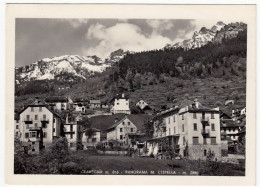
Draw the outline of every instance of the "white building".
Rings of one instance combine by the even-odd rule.
[[[27,150],[33,154],[45,147],[47,147],[52,143],[55,138],[60,138],[58,137],[62,136],[63,130],[63,126],[61,118],[56,114],[52,111],[49,110],[46,106],[47,105],[37,104],[32,104],[27,106],[20,112],[19,113],[19,132],[20,140],[26,148]],[[34,147],[33,145],[37,145],[38,148]]]
[[[76,112],[80,112],[84,113],[86,110],[85,106],[82,105],[84,104],[78,103],[80,104],[76,104],[74,105],[75,109]]]
[[[45,100],[45,101],[49,106],[52,110],[67,110],[69,109],[71,104],[73,104],[73,102],[70,98],[66,97],[54,96],[50,97],[47,97]]]
[[[142,99],[140,100],[136,103],[136,106],[140,108],[142,111],[144,108],[144,107],[148,106],[148,103],[147,103],[143,100]]]
[[[101,140],[101,130],[94,128],[89,129],[85,130],[82,135],[82,139],[83,149],[87,149],[89,147],[96,147],[96,146]],[[88,134],[88,130],[92,131],[90,132],[91,136],[89,135]]]
[[[154,123],[155,128],[154,133],[153,139],[149,140],[149,144],[158,149],[158,147],[163,137],[168,143],[176,152],[183,156],[188,156],[192,159],[206,159],[207,154],[214,152],[215,158],[221,159],[221,146],[220,127],[219,108],[210,109],[202,106],[199,102],[195,101],[185,101],[178,107],[174,108],[164,111],[157,115],[157,119]]]
[[[115,120],[114,124],[109,128],[107,130],[107,141],[112,140],[114,140],[119,141],[121,146],[125,146],[128,145],[128,141],[127,136],[129,133],[136,133],[138,130],[135,124],[131,121],[130,120],[126,115],[124,118],[120,119],[121,120],[115,119]]]
[[[125,98],[125,94],[121,94],[123,95],[118,95],[111,100],[110,103],[112,103],[111,113],[114,114],[120,113],[131,114],[131,112],[129,106],[129,100],[126,96]]]
[[[69,118],[67,115],[66,119],[66,123],[64,125],[64,131],[65,137],[66,137],[68,141],[68,145],[69,149],[73,150],[77,150],[82,143],[82,127],[79,123],[78,125],[78,120],[81,118],[73,116]]]

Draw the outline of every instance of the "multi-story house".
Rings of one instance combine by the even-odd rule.
[[[52,143],[54,139],[59,137],[63,135],[63,126],[61,118],[55,113],[47,108],[46,105],[35,103],[37,104],[32,104],[27,106],[21,111],[19,112],[20,120],[19,127],[20,133],[20,140],[23,144],[25,148],[28,152],[33,154],[37,152],[45,147],[47,147]]]
[[[80,112],[84,113],[86,110],[85,106],[83,104],[79,103],[74,105],[74,109],[76,112]]]
[[[82,144],[82,125],[78,123],[80,116],[69,116],[67,115],[65,124],[64,125],[64,134],[68,141],[68,145],[69,149],[74,150],[78,150]]]
[[[94,128],[89,128],[91,129],[87,129],[83,132],[82,137],[82,141],[83,149],[87,149],[89,147],[96,147],[99,142],[101,142],[101,130]]]
[[[238,141],[238,137],[239,137],[238,133],[240,129],[242,129],[241,125],[238,124],[237,121],[235,121],[231,119],[227,119],[219,121],[221,122],[221,133],[227,137],[230,138],[231,141],[235,143]]]
[[[211,109],[204,107],[196,100],[194,102],[188,101],[190,102],[185,101],[178,107],[167,110],[160,113],[157,118],[161,120],[163,125],[165,123],[165,136],[158,137],[154,137],[157,141],[164,138],[168,141],[168,145],[172,147],[176,152],[183,156],[188,156],[192,159],[205,159],[208,154],[214,154],[216,158],[221,159],[221,150],[220,127],[219,108],[215,108]],[[147,142],[151,142],[149,143],[156,141],[153,139]],[[153,146],[158,146],[158,144],[153,144]]]
[[[129,133],[133,133],[137,132],[137,128],[134,124],[133,122],[128,119],[127,114],[125,117],[119,120],[117,119],[115,119],[115,123],[110,127],[107,130],[107,140],[115,140],[119,141],[121,146],[127,145],[126,136]]]
[[[89,107],[91,109],[100,109],[101,107],[101,101],[99,100],[90,100]]]
[[[73,102],[70,98],[66,97],[56,96],[50,96],[52,97],[47,97],[45,100],[46,104],[48,104],[51,109],[54,110],[68,110],[73,103]]]
[[[131,112],[129,106],[129,98],[125,96],[124,92],[122,95],[118,95],[113,98],[110,102],[112,104],[111,113],[114,114],[120,113],[131,114]]]

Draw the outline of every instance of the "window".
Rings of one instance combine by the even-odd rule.
[[[174,135],[176,132],[176,128],[174,126]]]
[[[31,137],[36,137],[36,132],[32,132],[31,135]]]
[[[96,138],[92,138],[92,142],[95,143],[96,142]]]
[[[19,129],[19,127],[20,126],[16,125],[16,129]]]
[[[168,124],[170,124],[170,116],[168,119]]]
[[[128,102],[126,102],[126,105],[128,105]]]
[[[29,124],[26,124],[26,129],[29,129]]]
[[[53,128],[53,132],[55,132],[55,128]]]
[[[29,121],[30,119],[30,115],[26,115],[26,120]]]
[[[25,133],[25,138],[29,138],[29,133]]]
[[[194,128],[194,131],[197,131],[197,123],[195,123],[193,124]]]
[[[131,132],[133,132],[133,128],[131,128]]]
[[[235,129],[233,129],[233,132],[235,132]]]
[[[123,130],[124,129],[120,128],[120,132],[123,132]]]
[[[43,114],[43,119],[46,120],[46,114]]]
[[[183,137],[183,145],[185,145],[185,137]]]
[[[116,104],[119,105],[119,103]]]
[[[35,152],[35,149],[32,149],[32,152]]]
[[[204,135],[203,138],[203,144],[207,145],[205,144],[207,144],[207,139]]]
[[[184,120],[184,114],[182,114],[182,120]]]
[[[42,128],[47,128],[47,124],[45,123],[43,123],[42,126]]]
[[[197,118],[196,113],[193,113],[193,119],[196,119]]]
[[[216,137],[211,137],[211,144],[214,145],[216,144]]]
[[[175,123],[175,114],[173,117]]]
[[[31,112],[35,111],[34,110],[33,106],[32,108],[31,106]]]
[[[198,143],[199,145],[199,138],[197,137],[193,137],[193,144],[197,145]]]
[[[39,107],[39,111],[41,112],[42,111],[42,107]]]
[[[211,115],[211,119],[214,119],[214,113],[212,111]]]
[[[207,150],[204,150],[204,156],[207,156]]]
[[[46,138],[47,138],[47,132],[43,132],[43,137]]]
[[[122,134],[121,136],[120,134],[120,140],[124,139],[123,138]]]
[[[122,122],[122,125],[125,125],[125,122]]]
[[[211,125],[211,130],[214,131],[215,131],[215,124],[213,122]]]
[[[70,125],[70,131],[73,131],[73,125]]]
[[[70,139],[73,139],[73,134],[70,134]]]
[[[128,125],[130,125],[130,122],[128,122]]]
[[[55,118],[53,118],[53,123],[55,123]]]
[[[34,143],[36,142],[32,142],[32,145],[36,144]]]
[[[184,124],[182,124],[182,132],[184,132]]]
[[[18,132],[16,132],[16,136],[18,136]]]
[[[35,123],[35,127],[37,128],[38,127],[38,123]]]
[[[35,120],[38,120],[38,115],[35,115]]]

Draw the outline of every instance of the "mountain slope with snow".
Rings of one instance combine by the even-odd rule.
[[[73,78],[77,79],[86,79],[91,75],[95,74],[97,72],[99,73],[105,71],[109,67],[110,67],[112,63],[116,62],[123,58],[127,53],[120,49],[112,53],[105,61],[96,56],[89,56],[69,55],[65,55],[56,57],[46,58],[39,60],[29,65],[21,67],[16,67],[15,69],[16,83],[18,84],[21,82],[35,80],[46,80],[61,79],[62,75],[69,75],[72,79],[73,82]]]
[[[221,21],[220,21],[210,29],[205,28],[207,27],[202,27],[199,31],[195,31],[192,38],[177,43],[173,45],[168,44],[163,48],[172,48],[174,49],[179,48],[183,48],[187,50],[201,47],[209,43],[210,42],[221,42],[223,38],[229,38],[236,37],[239,31],[243,30],[244,29],[246,24],[242,23],[237,23],[239,22],[229,24],[227,25]]]

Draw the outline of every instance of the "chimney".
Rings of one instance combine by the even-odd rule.
[[[36,95],[34,103],[35,104],[37,105],[38,103],[38,97]]]
[[[199,103],[197,98],[197,96],[194,100],[195,107],[198,108],[199,107]]]

